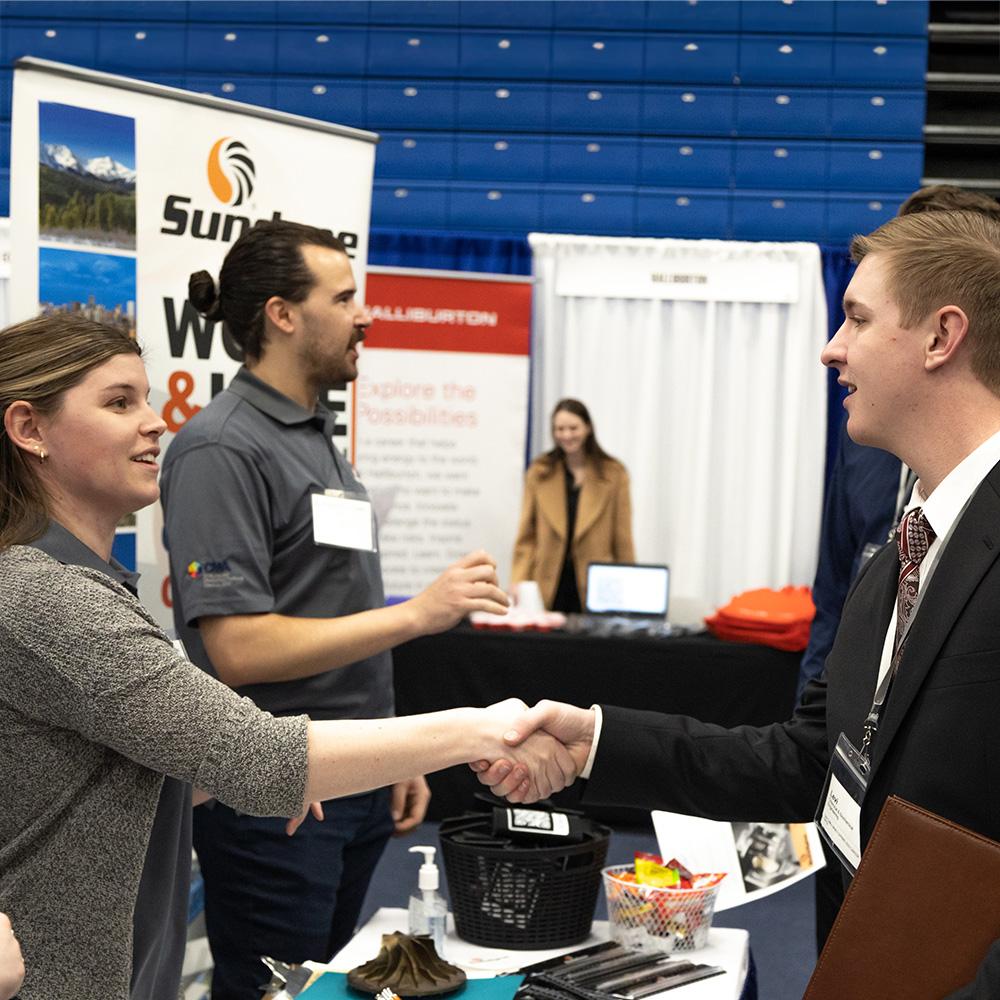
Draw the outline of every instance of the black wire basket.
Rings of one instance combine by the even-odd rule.
[[[590,933],[611,832],[608,828],[589,822],[580,842],[555,845],[505,842],[491,836],[491,817],[485,816],[442,821],[439,831],[441,851],[457,935],[472,944],[516,950],[535,950],[573,945],[585,939]]]

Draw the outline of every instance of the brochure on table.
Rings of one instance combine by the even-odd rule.
[[[677,813],[653,811],[652,818],[663,861],[676,858],[690,870],[697,873],[728,872],[721,885],[715,908],[717,912],[765,897],[790,886],[822,869],[827,864],[816,824],[788,824],[757,822],[719,822]]]

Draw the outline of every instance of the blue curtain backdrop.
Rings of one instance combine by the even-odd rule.
[[[531,275],[531,253],[526,237],[373,229],[370,234],[369,263],[373,265],[524,275]],[[850,259],[847,246],[821,246],[823,274],[828,306],[829,334],[831,338],[842,322],[842,300],[855,266]],[[836,373],[832,368],[829,374],[826,474],[828,480],[835,456],[840,424],[843,418],[842,402],[845,392],[837,383]]]

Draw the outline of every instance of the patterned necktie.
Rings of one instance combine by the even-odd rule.
[[[919,567],[936,535],[924,515],[921,508],[917,507],[908,512],[903,518],[897,536],[900,558],[900,567],[897,598],[897,618],[891,669],[895,673],[902,651],[904,636],[917,597],[919,580]]]

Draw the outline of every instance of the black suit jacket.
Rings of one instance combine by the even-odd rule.
[[[806,686],[801,706],[789,722],[761,728],[742,727],[730,731],[680,716],[606,708],[599,748],[582,801],[661,808],[723,820],[810,821],[815,815],[831,753],[841,730],[859,747],[864,723],[873,699],[881,653],[896,594],[899,563],[895,544],[888,544],[866,564],[848,595],[837,636],[822,677]],[[862,844],[867,842],[886,797],[892,793],[996,840],[1000,838],[1000,464],[991,470],[954,527],[914,618],[871,753],[872,770],[861,814]]]

